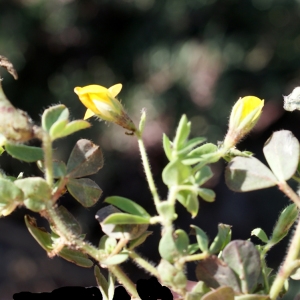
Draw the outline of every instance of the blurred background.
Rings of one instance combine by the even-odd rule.
[[[5,70],[1,70],[4,91],[15,106],[28,112],[36,124],[40,124],[40,116],[45,108],[58,103],[65,104],[70,110],[73,119],[83,118],[85,109],[73,91],[76,86],[99,84],[107,87],[120,82],[124,85],[119,97],[133,120],[138,124],[141,110],[145,108],[147,112],[147,122],[144,136],[154,176],[162,198],[166,197],[167,190],[161,179],[161,171],[167,163],[162,147],[162,132],[172,138],[181,115],[185,113],[192,122],[192,137],[205,136],[209,142],[216,143],[222,140],[226,132],[229,114],[232,106],[240,96],[255,95],[265,100],[265,106],[261,119],[251,134],[239,144],[239,149],[252,151],[260,159],[265,162],[262,152],[263,144],[274,130],[290,129],[300,139],[299,123],[300,115],[298,111],[292,113],[283,111],[283,95],[288,95],[300,82],[300,0],[68,0],[0,0],[0,53],[12,61],[19,74],[19,80],[15,81]],[[104,167],[93,178],[103,190],[102,199],[93,207],[85,209],[67,194],[60,200],[79,220],[88,239],[96,245],[101,235],[100,227],[94,217],[106,196],[118,195],[132,199],[154,214],[151,196],[145,181],[135,138],[124,134],[123,128],[91,118],[92,127],[54,143],[55,157],[66,162],[74,145],[79,138],[90,139],[101,146],[105,161]],[[50,259],[30,235],[24,224],[24,214],[37,215],[24,209],[19,209],[0,221],[0,300],[11,299],[13,294],[21,291],[46,292],[62,286],[74,285],[91,286],[96,285],[92,269],[83,269],[58,258]],[[217,231],[218,222],[232,225],[233,239],[249,239],[252,228],[261,227],[270,235],[277,215],[288,203],[288,199],[275,188],[242,194],[230,192],[224,182],[224,162],[211,165],[215,175],[206,185],[215,191],[217,196],[215,203],[206,203],[200,199],[200,213],[193,221],[179,203],[177,209],[179,216],[175,226],[189,231],[189,222],[199,226],[213,239]],[[36,166],[12,159],[4,153],[0,158],[1,167],[7,174],[16,176],[22,171],[28,176],[41,175]],[[154,233],[139,250],[142,255],[150,258],[156,264],[159,259],[157,248],[160,227],[152,227]],[[271,251],[267,258],[270,266],[276,269],[285,253],[287,244],[283,241]],[[125,263],[125,269],[135,280],[149,276],[130,263]],[[286,299],[292,299],[300,288],[296,283]],[[189,279],[195,280],[194,264],[188,268]],[[37,225],[45,225],[41,219]]]

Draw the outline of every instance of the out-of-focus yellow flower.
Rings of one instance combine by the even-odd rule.
[[[257,122],[262,112],[262,109],[264,105],[264,101],[254,96],[248,96],[241,98],[237,101],[232,110],[230,117],[229,124],[229,128],[223,144],[225,149],[229,149],[235,146],[246,134],[250,132]]]
[[[75,87],[74,91],[78,96],[80,100],[84,105],[87,109],[83,119],[87,119],[95,115],[104,120],[115,123],[131,131],[136,131],[136,127],[132,121],[126,113],[121,103],[115,98],[120,92],[122,88],[122,84],[117,84],[107,89],[108,88],[98,85],[90,85],[83,87]]]

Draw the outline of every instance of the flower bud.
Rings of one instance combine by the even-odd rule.
[[[241,98],[237,101],[232,110],[230,117],[229,124],[229,128],[224,141],[223,145],[225,149],[229,149],[235,146],[246,134],[250,132],[257,122],[261,114],[264,105],[264,101],[254,96],[248,96]]]
[[[87,119],[95,115],[104,120],[118,124],[124,128],[134,132],[136,131],[136,127],[132,121],[126,113],[121,103],[115,97],[118,95],[122,88],[122,84],[116,84],[108,89],[102,86],[98,85],[90,85],[83,87],[75,87],[74,91],[78,96],[80,100],[87,109],[85,114],[84,119]]]

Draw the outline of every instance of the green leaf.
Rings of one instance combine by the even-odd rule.
[[[178,201],[183,205],[192,216],[192,218],[196,217],[197,213],[198,215],[199,206],[199,202],[197,193],[189,190],[182,190],[178,192],[177,197]]]
[[[172,287],[180,289],[185,289],[187,284],[187,279],[183,271],[176,268],[170,263],[166,260],[162,259],[161,260],[157,268],[157,270],[160,276],[160,280],[165,284],[166,284],[172,288]]]
[[[88,178],[79,178],[81,179],[70,178],[67,184],[67,188],[70,194],[80,203],[85,207],[89,207],[94,205],[99,199],[102,193],[101,189],[95,182]]]
[[[241,282],[241,287],[242,293],[248,294],[254,291],[257,285],[258,281],[261,271],[261,266],[260,255],[258,251],[254,245],[249,241],[238,240],[234,240],[227,245],[224,249],[222,253],[223,259],[227,264],[237,275]]]
[[[126,213],[114,213],[107,217],[103,222],[103,224],[120,224],[118,225],[125,224],[123,225],[130,224],[149,224],[150,220],[150,217],[143,217],[135,215],[128,214]]]
[[[163,147],[166,155],[169,161],[173,160],[172,159],[172,151],[171,142],[169,138],[168,138],[166,134],[163,134]]]
[[[202,252],[208,252],[208,238],[205,232],[200,228],[195,225],[191,225],[189,226],[195,230],[195,231],[197,242],[199,247]]]
[[[262,242],[267,243],[268,243],[269,240],[265,232],[260,228],[255,228],[255,229],[251,231],[251,236],[255,236],[261,240]]]
[[[30,177],[22,179],[18,179],[14,181],[14,184],[22,190],[24,194],[24,198],[43,202],[45,203],[51,199],[51,189],[47,183],[43,178],[39,177]]]
[[[184,230],[181,229],[177,229],[174,233],[176,247],[179,252],[183,255],[187,255],[188,254],[189,238],[187,234]]]
[[[84,120],[74,120],[76,121],[69,122],[62,130],[62,131],[56,133],[55,137],[52,138],[56,138],[55,139],[64,137],[72,134],[83,129],[89,128],[91,125],[90,123]]]
[[[231,226],[229,225],[224,224],[220,223],[222,224],[218,224],[218,233],[212,243],[209,249],[209,252],[215,254],[219,253],[222,249],[223,250],[226,245],[230,242],[231,238]]]
[[[189,255],[193,254],[199,250],[199,246],[198,243],[193,243],[195,244],[190,244],[188,247],[188,255]]]
[[[208,202],[212,202],[215,201],[215,196],[216,198],[215,192],[210,189],[204,188],[198,188],[198,193],[200,197],[204,200]]]
[[[291,132],[287,130],[282,130],[280,131],[274,132],[264,145],[263,151],[267,161],[271,169],[279,181],[285,181],[291,178],[295,173],[297,169],[299,158],[299,142]]]
[[[65,247],[58,253],[58,255],[66,260],[71,262],[79,266],[89,268],[93,266],[93,262],[89,259],[87,255],[80,252],[80,251],[72,249],[67,249],[69,248]]]
[[[64,120],[67,121],[69,117],[69,112],[65,105],[59,104],[61,105],[56,105],[49,108],[45,110],[42,116],[42,128],[48,132],[49,132],[53,124],[54,124],[58,121]]]
[[[204,295],[201,299],[202,300],[235,300],[234,292],[232,288],[227,286],[222,286],[224,287],[220,287]]]
[[[291,204],[285,208],[281,213],[274,227],[270,241],[271,244],[276,244],[282,240],[288,233],[290,229],[294,223],[297,219],[299,212],[296,205],[295,204]]]
[[[202,161],[209,161],[214,162],[214,157],[216,162],[220,157],[220,155],[217,155],[218,148],[215,144],[209,143],[207,143],[191,151],[185,158],[182,162],[187,165],[190,165],[195,164]]]
[[[99,249],[104,251],[107,254],[111,254],[115,247],[116,247],[117,243],[116,239],[108,236],[107,235],[103,235],[100,240],[99,245]]]
[[[273,186],[277,184],[277,179],[269,169],[257,159],[253,157],[235,157],[228,165],[225,172],[225,178],[227,185],[231,190],[239,192],[243,192],[261,189]]]
[[[48,252],[52,251],[53,250],[52,243],[51,234],[47,232],[44,228],[41,228],[37,227],[36,220],[33,218],[27,215],[25,215],[25,223],[30,233],[34,238],[40,245],[42,248]]]
[[[195,175],[195,183],[199,185],[200,186],[207,182],[211,177],[212,179],[213,174],[210,167],[209,166],[205,166],[199,170]]]
[[[151,217],[144,208],[139,205],[133,201],[129,199],[123,197],[115,196],[110,196],[112,197],[107,197],[104,202],[111,204],[128,213],[134,215],[142,217],[149,218]]]
[[[192,172],[191,168],[188,166],[183,165],[179,160],[173,160],[167,164],[162,173],[163,182],[168,186],[177,185],[184,183],[184,181],[188,179]]]
[[[173,146],[176,151],[180,150],[184,144],[190,133],[191,128],[191,124],[188,120],[185,114],[181,117],[181,119],[177,128],[175,137],[173,142]]]
[[[102,274],[100,268],[96,265],[94,268],[94,275],[95,277],[100,290],[102,297],[103,300],[109,300],[108,295],[108,283],[104,276]]]
[[[126,252],[122,253],[121,251],[121,253],[111,256],[108,257],[108,258],[101,260],[101,264],[106,265],[118,265],[122,263],[128,259],[128,253]]]
[[[24,205],[29,209],[32,211],[36,212],[40,212],[46,209],[46,204],[43,200],[31,198],[24,200]]]
[[[80,139],[76,144],[72,151],[67,164],[67,169],[68,177],[77,178],[86,176],[97,173],[103,166],[103,155],[100,147],[94,144],[90,141],[85,139]]]
[[[59,216],[64,223],[68,225],[66,226],[74,233],[79,236],[82,232],[81,227],[79,223],[75,218],[65,207],[61,205],[57,208],[57,212],[59,215]]]
[[[173,231],[172,227],[168,227],[163,233],[161,240],[160,238],[159,247],[159,252],[162,258],[171,263],[172,263],[178,258],[182,255],[181,254],[178,249],[175,240],[173,236]]]
[[[232,288],[236,293],[241,293],[240,288],[238,280],[232,269],[214,255],[202,260],[198,264],[196,268],[196,276],[199,281],[202,281],[209,287],[216,289],[221,286],[227,286]]]
[[[18,144],[7,142],[5,144],[5,149],[9,155],[10,154],[13,157],[20,160],[27,162],[35,162],[39,160],[43,160],[44,158],[44,153],[42,149],[42,148],[24,145],[22,144]]]
[[[196,137],[186,142],[182,148],[182,149],[177,152],[177,155],[180,156],[184,156],[188,154],[193,148],[201,144],[206,141],[206,138],[202,137]]]
[[[63,132],[63,131],[67,125],[69,121],[70,120],[59,120],[52,125],[50,129],[49,134],[50,135],[52,140],[54,140],[61,137],[60,136],[61,132]]]
[[[2,178],[0,178],[0,203],[6,204],[10,202],[16,201],[19,202],[23,201],[24,197],[24,195],[21,189],[16,186],[13,182],[8,179]]]
[[[109,236],[118,239],[123,239],[132,240],[137,238],[143,234],[148,228],[148,224],[143,224],[138,223],[138,224],[134,223],[134,224],[128,222],[146,222],[142,217],[120,213],[118,209],[111,205],[109,205],[99,210],[96,215],[96,218],[99,222],[103,232]],[[113,222],[121,222],[122,224],[108,223],[110,224],[104,223],[109,220],[110,217]],[[124,225],[123,222],[126,222]],[[117,215],[121,215],[120,217]],[[132,219],[135,218],[135,220]],[[149,224],[149,218],[148,221]]]

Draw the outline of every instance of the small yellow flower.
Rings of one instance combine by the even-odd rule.
[[[254,96],[248,96],[241,98],[237,101],[232,110],[230,117],[229,124],[229,128],[223,144],[226,149],[229,149],[235,146],[246,134],[250,132],[257,122],[262,112],[262,109],[264,105],[264,101]]]
[[[136,129],[134,124],[125,111],[121,103],[115,98],[120,92],[122,88],[122,84],[117,84],[107,89],[108,88],[98,85],[90,85],[83,87],[75,87],[74,91],[78,96],[80,100],[87,109],[83,119],[87,119],[95,115],[104,120],[115,123],[129,130],[134,132]]]

